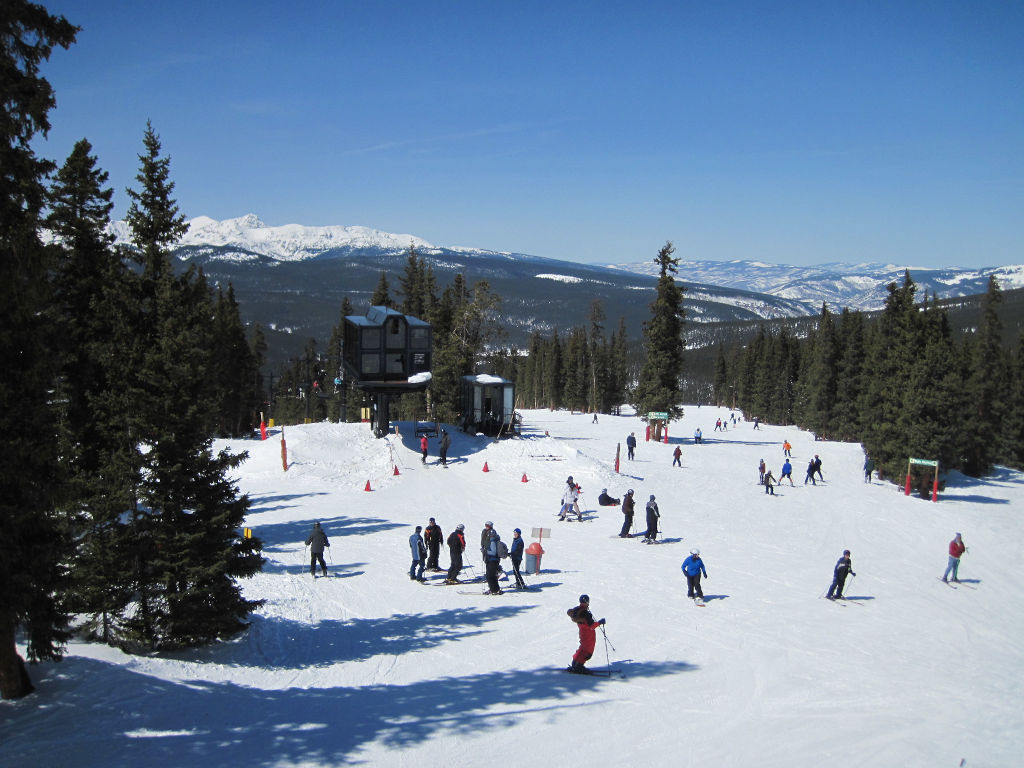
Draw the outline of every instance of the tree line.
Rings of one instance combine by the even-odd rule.
[[[0,456],[4,493],[0,495],[0,696],[6,699],[27,695],[33,688],[16,643],[21,632],[29,661],[59,660],[73,629],[130,651],[192,646],[231,636],[247,626],[246,619],[260,603],[244,599],[237,581],[262,568],[261,541],[240,535],[249,502],[227,477],[245,455],[212,451],[212,438],[248,432],[259,391],[260,344],[248,341],[232,291],[212,287],[195,267],[175,275],[170,248],[187,228],[174,199],[168,162],[155,131],[147,124],[127,217],[131,246],[116,249],[108,232],[112,192],[86,138],[79,141],[61,168],[34,154],[32,137],[47,133],[56,98],[38,69],[56,47],[70,48],[79,28],[33,3],[11,0],[0,17],[0,87],[5,108],[0,127],[0,277],[8,291],[0,309],[0,427],[8,441]]]
[[[824,305],[817,323],[804,337],[793,335],[784,326],[774,333],[761,329],[750,343],[729,353],[720,348],[715,370],[714,397],[718,404],[742,410],[749,419],[756,416],[769,423],[798,425],[824,438],[861,443],[883,476],[901,482],[910,457],[940,461],[941,468],[980,477],[999,463],[1024,468],[1024,333],[1020,337],[1015,350],[1004,347],[1000,308],[1002,295],[996,278],[990,278],[975,329],[959,338],[952,332],[946,311],[927,295],[915,302],[916,285],[907,271],[902,284],[890,283],[884,309],[874,318],[847,309],[837,316]],[[914,470],[914,484],[924,492],[930,491],[932,473]]]

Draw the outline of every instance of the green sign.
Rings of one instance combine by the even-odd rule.
[[[914,458],[910,458],[909,461],[912,464],[916,464],[934,467],[938,466],[938,460],[931,460]]]
[[[649,420],[668,420],[669,417],[667,412],[649,412],[648,417]]]

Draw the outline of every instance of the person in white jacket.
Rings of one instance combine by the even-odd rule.
[[[580,487],[574,481],[573,476],[568,476],[566,483],[566,487],[563,493],[562,500],[562,505],[559,514],[559,520],[566,520],[568,514],[575,514],[578,520],[582,521],[583,517],[578,505],[578,500],[580,492]]]

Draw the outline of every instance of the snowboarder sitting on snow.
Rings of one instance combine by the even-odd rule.
[[[330,547],[328,539],[319,522],[315,520],[313,528],[310,534],[306,539],[305,544],[310,547],[311,561],[310,571],[312,575],[316,576],[316,565],[319,561],[323,576],[327,576],[327,570],[323,555],[325,547]]]
[[[634,493],[633,489],[628,489],[622,503],[622,511],[624,515],[624,522],[621,530],[619,536],[624,538],[631,537],[630,531],[632,527],[635,507],[633,495]]]
[[[607,492],[607,489],[602,489],[601,493],[598,498],[598,503],[602,506],[618,506],[621,500],[610,497]]]
[[[688,588],[687,598],[698,598],[703,600],[703,594],[700,582],[701,574],[706,578],[708,577],[704,564],[701,558],[699,549],[692,549],[690,555],[682,564],[681,569],[686,577]]]
[[[655,495],[652,494],[646,506],[647,529],[643,535],[645,543],[653,543],[656,539],[658,531],[658,523],[660,516],[659,510],[655,500]]]
[[[596,628],[606,623],[604,617],[596,622],[590,610],[590,600],[588,595],[584,594],[579,597],[579,605],[568,610],[567,614],[573,622],[578,625],[580,645],[573,655],[571,664],[567,671],[579,674],[586,674],[585,664],[592,657],[596,643]]]
[[[834,570],[834,579],[828,590],[826,597],[830,600],[843,598],[842,593],[847,575],[857,576],[852,570],[852,563],[849,550],[844,550],[842,557],[838,560]]]
[[[958,567],[960,558],[967,550],[960,533],[956,532],[954,539],[950,543],[948,548],[949,558],[947,567],[942,577],[942,581],[946,582],[951,571],[952,573],[952,580],[954,583],[958,582]]]

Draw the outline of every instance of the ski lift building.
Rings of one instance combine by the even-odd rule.
[[[432,329],[430,324],[420,319],[383,306],[372,306],[365,316],[350,315],[344,318],[344,364],[350,375],[361,383],[380,382],[401,382],[431,370]]]
[[[356,387],[363,391],[374,400],[370,421],[371,428],[378,437],[388,434],[390,427],[389,403],[392,398],[426,389],[431,380],[432,346],[432,329],[430,324],[420,319],[383,306],[372,306],[365,316],[350,315],[344,318],[344,345],[342,358],[344,367]]]
[[[485,374],[462,376],[460,404],[462,429],[473,434],[478,432],[488,435],[495,435],[501,432],[512,432],[514,428],[514,383],[497,376]]]

